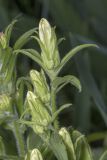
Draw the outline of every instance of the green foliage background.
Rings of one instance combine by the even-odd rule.
[[[78,94],[77,90],[72,87],[72,89],[69,89],[69,84],[59,95],[56,103],[62,104],[65,102],[71,102],[74,104],[73,107],[68,109],[60,115],[60,121],[62,126],[71,126],[79,130],[83,133],[87,135],[97,132],[97,134],[89,136],[89,141],[93,141],[92,146],[96,148],[107,147],[106,139],[107,117],[107,31],[107,1],[105,0],[41,0],[0,0],[0,30],[2,31],[13,19],[17,17],[19,21],[14,29],[14,33],[10,43],[12,44],[16,38],[26,31],[33,27],[38,26],[39,20],[43,17],[47,18],[52,25],[56,25],[56,30],[58,37],[62,37],[62,35],[66,39],[60,47],[61,57],[71,48],[79,44],[88,43],[94,43],[98,44],[100,48],[96,50],[86,49],[81,55],[81,53],[74,57],[73,61],[68,63],[65,67],[67,68],[62,71],[61,75],[69,74],[73,74],[80,78],[82,85],[82,92]],[[28,74],[29,70],[33,68],[39,69],[31,60],[24,56],[19,57],[17,63],[18,72],[17,75],[19,76]],[[1,127],[0,130],[0,135],[5,137],[5,144],[11,144],[15,151],[14,144],[11,140],[11,133],[7,133],[10,137],[6,137],[5,133]],[[33,41],[26,45],[26,48],[32,47],[40,49],[38,48]],[[99,135],[98,132],[102,132]]]

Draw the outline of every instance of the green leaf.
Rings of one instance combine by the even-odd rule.
[[[14,50],[20,49],[31,39],[31,35],[36,31],[36,28],[32,29],[26,32],[20,37],[18,39],[15,43],[13,49],[14,47]]]
[[[83,135],[79,132],[75,130],[74,130],[72,134],[72,138],[74,142],[75,152],[77,160],[93,160],[92,154],[90,148],[84,135]]]
[[[99,160],[107,160],[107,149],[101,156]]]
[[[104,140],[107,136],[107,131],[103,131],[101,132],[96,132],[92,133],[87,136],[88,142],[89,143],[90,143],[100,140]]]
[[[6,70],[8,67],[8,65],[10,61],[12,54],[12,49],[9,47],[5,49],[2,53],[3,58],[2,61],[2,66],[1,70],[2,74],[4,72],[6,72]]]
[[[31,53],[31,54],[37,57],[38,57],[38,59],[42,60],[41,57],[41,56],[38,51],[37,51],[33,49],[27,49],[25,50]]]
[[[13,28],[13,27],[17,21],[18,20],[13,20],[15,21],[11,21],[13,22],[7,26],[5,30],[5,34],[7,42],[8,47],[9,45],[10,39]]]
[[[25,84],[27,86],[28,90],[32,90],[32,86],[30,82],[31,82],[30,78],[28,77],[22,77],[18,78],[18,79],[16,83],[16,88],[18,89],[23,81],[23,86]]]
[[[13,73],[15,65],[16,57],[16,55],[12,55],[10,60],[8,66],[6,73],[5,82],[9,82],[12,78]]]
[[[37,55],[36,54],[34,55],[34,53],[32,54],[32,52],[30,52],[28,50],[26,51],[26,49],[21,49],[21,50],[20,49],[19,50],[15,50],[14,53],[19,54],[19,53],[23,54],[29,57],[30,58],[38,64],[45,70],[45,68],[43,63],[42,60],[40,59],[40,57],[38,58],[38,54]],[[35,52],[36,53],[36,52]],[[38,53],[38,52],[37,53]]]
[[[5,155],[5,148],[1,135],[0,138],[0,155]]]
[[[28,150],[31,150],[35,148],[40,148],[38,147],[42,146],[43,142],[41,138],[39,138],[41,137],[36,134],[31,130],[29,133],[28,137],[27,138],[27,146]],[[36,142],[36,143],[35,144],[35,142]]]
[[[52,118],[52,122],[55,120],[62,110],[63,110],[71,106],[72,104],[70,102],[69,104],[65,104],[60,107],[53,115]]]
[[[18,78],[18,79],[16,83],[16,87],[17,91],[16,96],[16,101],[17,109],[19,113],[19,115],[22,115],[23,111],[25,110],[24,105],[24,98],[25,90],[25,86],[28,88],[26,89],[32,91],[32,86],[30,82],[30,78],[26,77],[22,77]]]
[[[49,146],[55,155],[58,160],[68,160],[68,158],[66,148],[61,138],[57,133],[53,133],[51,136],[49,143]]]
[[[21,157],[13,156],[9,155],[3,156],[0,155],[0,159],[3,160],[23,160],[23,158]]]
[[[80,45],[71,50],[65,55],[61,61],[60,65],[59,66],[56,71],[58,73],[59,73],[66,63],[78,52],[85,48],[90,47],[99,47],[95,44],[82,44],[84,45]]]
[[[58,40],[57,44],[59,45],[66,39],[63,37],[59,39]]]
[[[79,79],[74,76],[70,75],[66,75],[68,76],[61,77],[57,77],[53,82],[53,86],[56,90],[57,88],[57,92],[65,86],[66,84],[70,83],[74,86],[79,90],[80,93],[81,89],[81,85]]]

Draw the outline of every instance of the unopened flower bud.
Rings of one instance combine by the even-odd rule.
[[[74,153],[74,148],[69,132],[65,129],[67,128],[61,128],[59,132],[59,134],[62,138],[65,145],[70,159],[75,160],[76,160],[75,151]]]
[[[48,85],[46,81],[46,78],[44,73],[43,70],[41,72],[35,71],[37,70],[31,70],[30,72],[30,76],[34,87],[35,91],[42,101],[42,102],[47,103],[49,103],[50,99],[50,93]]]
[[[48,45],[46,46],[47,48],[51,39],[51,27],[47,20],[43,18],[42,18],[39,24],[39,36],[41,41],[44,45]]]
[[[59,132],[59,134],[62,138],[65,142],[66,140],[66,143],[70,143],[69,142],[71,143],[71,138],[67,130],[65,129],[67,128],[61,128]]]
[[[42,155],[38,149],[33,149],[31,153],[30,160],[43,160]]]
[[[12,112],[12,101],[11,97],[7,96],[9,95],[3,94],[1,95],[0,96],[0,113],[5,113],[3,112],[8,113]]]
[[[6,43],[7,45],[5,34],[2,32],[0,32],[0,43],[3,49],[7,48],[6,47]]]
[[[51,70],[55,68],[59,65],[60,61],[60,60],[57,44],[57,40],[55,32],[55,30],[53,27],[52,29],[49,23],[46,19],[42,18],[39,24],[39,35],[40,41],[42,45],[40,45],[41,47],[42,52],[41,55],[43,61],[45,66],[46,66],[48,70]]]
[[[33,92],[29,91],[28,90],[27,97],[27,102],[30,109],[31,110],[32,120],[34,123],[33,127],[34,131],[38,134],[42,134],[44,131],[44,129],[46,129],[51,120],[51,117],[48,112],[41,100],[37,97],[36,96]]]

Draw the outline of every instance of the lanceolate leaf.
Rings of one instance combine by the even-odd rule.
[[[20,157],[20,158],[16,156],[11,155],[13,156],[9,155],[1,156],[0,154],[0,159],[3,160],[20,160],[18,159],[22,160],[24,158]]]
[[[9,47],[10,36],[11,38],[11,33],[13,29],[13,27],[17,21],[18,20],[14,20],[13,22],[12,20],[12,23],[8,25],[6,29],[5,30],[5,37],[6,35],[7,44]]]
[[[66,75],[68,76],[61,77],[57,77],[53,82],[53,86],[56,90],[57,89],[58,92],[61,88],[62,90],[62,86],[63,88],[66,84],[70,83],[74,86],[80,91],[81,91],[81,85],[79,79],[74,76],[70,75]]]
[[[58,160],[68,160],[68,158],[66,148],[61,138],[57,133],[53,133],[51,136],[49,144],[49,146],[55,155]]]
[[[54,121],[61,111],[62,111],[67,108],[71,106],[73,104],[68,103],[70,104],[65,104],[63,105],[53,114],[52,121]]]
[[[27,49],[25,50],[31,53],[31,54],[37,57],[41,60],[41,56],[40,56],[39,52],[33,49]]]
[[[76,157],[77,160],[93,160],[92,154],[89,146],[84,135],[83,135],[79,132],[75,130],[74,130],[72,134],[72,138],[74,142],[75,151]]]
[[[59,40],[58,38],[58,43],[56,44],[60,45],[62,42],[63,40],[64,42],[65,38],[60,38]]]
[[[11,80],[14,68],[15,65],[16,55],[12,55],[8,65],[8,70],[7,68],[5,80],[7,82]]]
[[[61,62],[58,68],[57,69],[57,73],[61,72],[60,71],[67,62],[78,52],[85,48],[90,47],[97,47],[97,45],[95,44],[82,44],[84,45],[80,45],[71,50],[65,55],[61,61]]]
[[[26,32],[20,37],[19,38],[15,43],[13,49],[14,47],[14,50],[20,49],[31,39],[31,35],[36,31],[36,28],[32,29]]]
[[[99,160],[107,160],[107,149],[102,155]]]
[[[20,86],[23,81],[23,84],[27,85],[28,89],[28,90],[32,90],[32,87],[30,83],[30,78],[28,77],[22,77],[18,78],[18,79],[16,83],[16,88],[18,89]]]
[[[19,54],[20,53],[25,55],[32,59],[32,60],[36,62],[45,70],[45,68],[42,62],[42,61],[39,56],[39,52],[38,55],[35,51],[35,56],[33,52],[33,55],[31,51],[30,53],[27,49],[27,52],[26,49],[22,49],[20,50],[15,50],[14,53]]]
[[[2,52],[3,56],[4,56],[2,62],[3,60],[2,65],[1,72],[5,72],[8,67],[8,65],[10,61],[12,54],[12,49],[8,47],[6,50],[4,50],[3,54]]]

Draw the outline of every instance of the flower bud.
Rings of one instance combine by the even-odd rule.
[[[0,96],[0,113],[8,113],[12,112],[12,101],[11,97],[7,96],[9,95],[3,94],[1,95]]]
[[[47,20],[43,18],[42,18],[39,24],[39,36],[42,43],[47,47],[49,47],[49,43],[51,39],[51,27]]]
[[[43,160],[42,156],[39,150],[37,149],[33,149],[31,152],[30,160]]]
[[[5,34],[2,32],[0,32],[0,43],[3,49],[5,49],[7,44]]]
[[[50,99],[50,94],[48,84],[47,84],[45,75],[42,69],[41,73],[35,70],[31,70],[30,72],[30,76],[34,87],[35,91],[42,101],[42,102],[47,103],[49,103]]]
[[[69,132],[65,129],[67,128],[61,128],[59,132],[59,134],[62,138],[65,145],[68,153],[69,159],[76,160],[75,151],[74,153],[74,148]]]
[[[51,120],[51,117],[48,112],[41,100],[37,97],[36,96],[33,92],[29,91],[28,90],[27,97],[27,102],[30,109],[31,110],[32,120],[34,123],[33,127],[34,131],[38,134],[41,134],[45,131],[43,130],[48,128],[47,127]]]
[[[59,65],[60,61],[59,52],[58,53],[57,39],[56,37],[55,30],[53,27],[52,29],[49,23],[46,19],[42,18],[39,24],[39,32],[40,44],[42,52],[41,55],[42,59],[44,63],[44,64],[48,70],[51,70],[55,68]]]
[[[65,142],[69,144],[69,141],[71,144],[71,138],[67,130],[65,129],[67,128],[61,128],[59,132],[59,134],[62,138],[64,141],[67,141]]]

